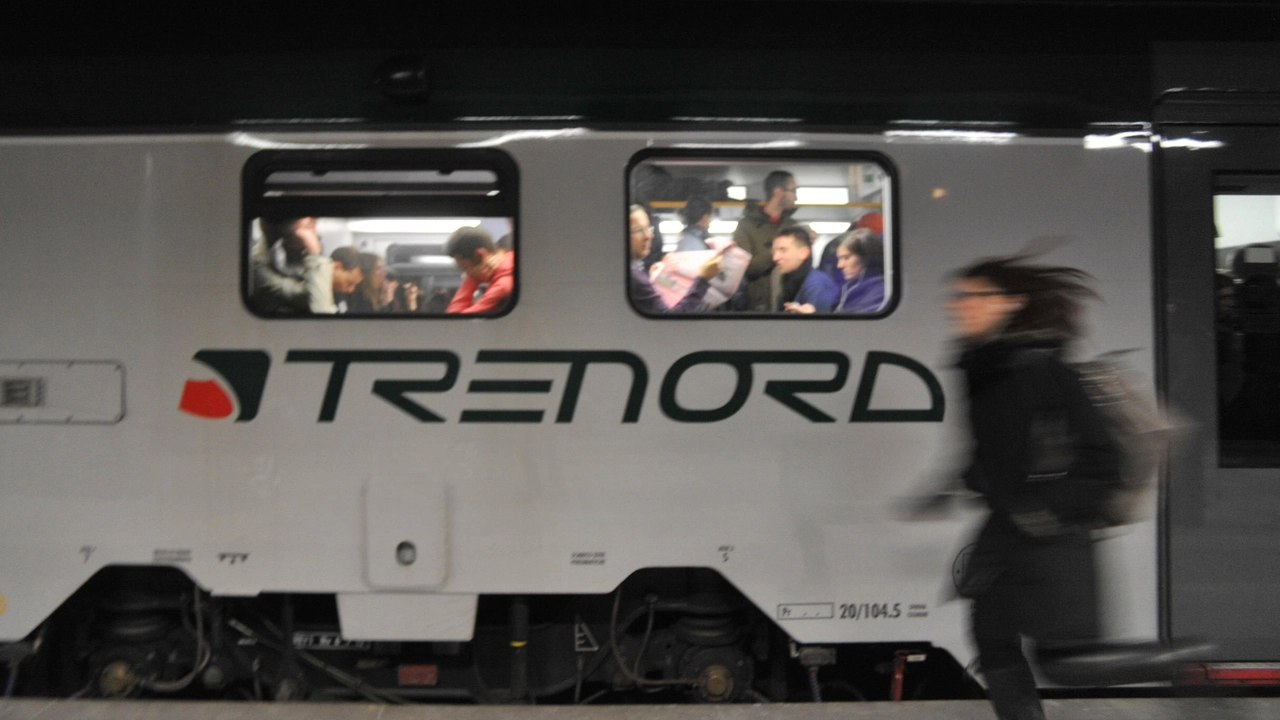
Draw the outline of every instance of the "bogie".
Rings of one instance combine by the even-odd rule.
[[[967,697],[974,693],[972,682],[946,651],[919,644],[867,644],[822,647],[823,666],[803,665],[810,656],[712,569],[646,569],[633,574],[612,594],[592,596],[486,596],[480,600],[474,638],[469,642],[405,643],[352,641],[343,638],[332,595],[264,595],[254,598],[213,598],[178,570],[113,566],[97,573],[36,631],[36,650],[27,660],[19,694],[103,698],[201,698],[205,699],[427,701],[486,703],[753,702],[807,701],[814,698],[809,673],[818,669],[819,698],[855,700]],[[893,689],[894,656],[907,652],[913,659],[905,684]]]

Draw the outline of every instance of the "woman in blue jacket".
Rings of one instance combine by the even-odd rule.
[[[837,265],[843,277],[839,301],[835,311],[846,313],[875,313],[884,305],[885,291],[883,273],[884,255],[882,239],[866,228],[849,231],[835,240]]]

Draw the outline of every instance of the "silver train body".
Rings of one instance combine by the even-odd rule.
[[[1014,252],[1041,236],[1070,237],[1050,258],[1091,272],[1105,301],[1092,308],[1083,356],[1123,347],[1149,390],[1156,368],[1150,154],[1125,141],[1098,148],[1076,137],[655,131],[463,129],[448,131],[250,133],[0,138],[0,235],[6,279],[0,286],[0,376],[43,378],[48,412],[6,410],[0,434],[0,641],[22,641],[96,572],[114,566],[175,567],[215,598],[289,592],[334,594],[343,638],[352,641],[470,641],[483,595],[607,594],[643,568],[712,568],[799,645],[914,642],[945,649],[962,665],[971,661],[965,602],[950,600],[952,577],[981,512],[973,507],[939,523],[903,523],[893,513],[894,502],[957,470],[963,455],[963,402],[942,309],[949,272],[978,256]],[[259,150],[453,149],[475,145],[499,148],[518,167],[518,299],[508,313],[493,318],[269,319],[250,313],[242,294],[246,228],[241,171]],[[882,200],[897,261],[893,311],[876,318],[811,321],[731,316],[679,321],[642,316],[628,304],[626,285],[627,164],[642,150],[706,147],[744,159],[785,159],[785,147],[813,153],[875,152],[897,170]],[[847,379],[835,390],[799,396],[836,421],[814,422],[764,392],[771,381],[831,380],[834,365],[774,359],[751,364],[748,398],[736,414],[713,422],[685,422],[662,410],[659,394],[678,360],[704,352],[823,352],[848,358]],[[1155,507],[1150,519],[1102,541],[1105,624],[1111,637],[1154,638],[1161,632],[1159,552]],[[202,350],[260,350],[270,361],[260,405],[251,421],[202,418],[178,411],[185,383],[220,378],[194,356]],[[290,353],[305,351],[444,351],[460,362],[452,389],[415,397],[444,421],[423,423],[370,391],[375,380],[439,380],[440,362],[389,362],[374,355],[350,363],[333,419],[317,422],[335,363],[289,361]],[[723,360],[685,369],[674,392],[683,408],[720,408],[743,379]],[[589,360],[575,380],[573,354],[600,351],[638,357],[647,373],[637,415],[623,422],[638,371],[625,363]],[[849,419],[861,384],[869,382],[870,409],[940,410],[942,421]],[[550,392],[536,395],[468,393],[468,382],[493,379],[550,381]],[[459,423],[465,410],[543,410],[540,423]],[[914,359],[925,374],[890,363],[864,373],[877,352]],[[556,416],[571,384],[581,389],[570,421]],[[927,376],[940,381],[945,412],[930,393]],[[529,351],[559,353],[558,359],[526,362]]]

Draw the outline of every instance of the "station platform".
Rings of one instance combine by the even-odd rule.
[[[936,701],[794,704],[573,706],[445,705],[390,706],[348,703],[280,703],[144,701],[87,701],[19,699],[0,701],[0,720],[225,720],[493,720],[753,720],[993,720],[994,714],[986,701]],[[1128,698],[1044,700],[1047,720],[1272,720],[1280,716],[1280,698]]]

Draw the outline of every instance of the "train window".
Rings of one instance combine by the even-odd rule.
[[[448,150],[267,151],[252,156],[244,168],[242,293],[248,309],[264,318],[358,317],[363,318],[450,317],[498,317],[510,311],[517,300],[516,229],[518,180],[515,165],[505,153],[488,149]]]
[[[872,153],[794,153],[786,155],[720,155],[716,151],[662,150],[637,154],[628,168],[629,200],[626,221],[627,289],[633,308],[649,317],[877,318],[885,316],[895,307],[901,286],[893,196],[893,167],[885,157]]]
[[[1280,467],[1280,263],[1280,175],[1272,176],[1222,174],[1217,177],[1214,200],[1217,310],[1216,321],[1219,463],[1223,467]]]

